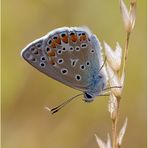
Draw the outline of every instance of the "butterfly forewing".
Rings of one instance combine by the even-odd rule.
[[[32,43],[25,48],[22,53],[23,56],[29,63],[40,71],[53,78],[69,86],[83,91],[87,90],[91,82],[91,79],[93,71],[99,71],[100,66],[98,51],[96,50],[101,50],[93,44],[95,43],[93,42],[97,42],[93,36],[90,32],[90,31],[84,28],[75,28],[77,27],[71,28],[65,27],[63,28],[57,29],[51,32],[45,36]]]

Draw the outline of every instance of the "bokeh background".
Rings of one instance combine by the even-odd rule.
[[[80,92],[68,87],[46,76],[35,69],[23,60],[20,56],[21,49],[25,47],[30,42],[52,30],[58,27],[67,26],[77,26],[86,25],[97,35],[101,42],[106,41],[114,49],[117,40],[123,48],[126,35],[124,31],[119,9],[119,4],[118,0],[33,0],[3,0],[2,3],[2,101],[2,147],[5,148],[87,148],[98,148],[94,135],[95,133],[105,141],[107,138],[107,133],[111,133],[111,122],[107,108],[108,104],[108,97],[97,97],[95,101],[89,104],[85,103],[80,99],[75,100],[59,112],[53,116],[43,108],[46,106],[52,107],[58,104],[64,100]],[[145,148],[146,146],[146,88],[146,0],[137,1],[137,16],[136,25],[130,40],[126,79],[120,111],[119,127],[120,129],[126,117],[128,117],[128,127],[123,142],[123,148]],[[126,4],[128,4],[129,0],[126,0]]]

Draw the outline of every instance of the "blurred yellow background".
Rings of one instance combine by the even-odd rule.
[[[53,116],[48,113],[44,108],[46,106],[53,107],[69,97],[73,96],[79,92],[60,83],[44,75],[32,67],[22,59],[20,55],[21,49],[25,47],[28,43],[44,35],[48,32],[56,28],[64,26],[77,26],[86,25],[97,35],[101,42],[106,41],[114,49],[117,40],[123,48],[126,34],[125,34],[119,8],[119,4],[118,0],[44,0],[3,0],[2,3],[2,147],[5,148],[88,148],[98,148],[94,135],[95,133],[105,141],[107,138],[107,133],[111,133],[111,123],[108,111],[108,97],[97,97],[93,103],[88,104],[79,99],[72,102],[59,112]],[[121,127],[126,117],[128,117],[128,127],[123,142],[123,148],[146,148],[146,61],[146,0],[140,1],[137,2],[137,18],[135,28],[131,36],[129,48],[129,57],[126,72],[127,72],[124,91],[120,109],[119,129]],[[125,2],[128,4],[128,0]]]

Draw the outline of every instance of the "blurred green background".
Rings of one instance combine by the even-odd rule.
[[[119,8],[119,4],[118,0],[34,0],[3,0],[2,3],[2,101],[2,147],[7,148],[91,148],[98,148],[94,135],[95,133],[105,141],[107,138],[107,133],[111,133],[111,123],[108,111],[108,97],[97,97],[95,101],[89,104],[85,103],[80,99],[75,100],[59,112],[53,116],[48,113],[44,108],[46,106],[53,107],[69,97],[73,96],[79,92],[60,83],[55,81],[36,70],[23,60],[20,56],[21,49],[25,47],[30,42],[52,30],[58,27],[67,26],[77,26],[86,25],[97,35],[101,42],[106,41],[114,49],[117,40],[123,48],[124,46],[125,38],[126,34],[125,34]],[[146,113],[146,32],[146,0],[138,1],[137,3],[137,16],[136,25],[130,40],[126,80],[120,110],[119,129],[121,127],[126,117],[128,117],[128,127],[123,142],[123,148],[146,148],[146,122],[147,118]],[[128,0],[125,2],[128,4]]]

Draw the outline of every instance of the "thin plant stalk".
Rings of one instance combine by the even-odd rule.
[[[126,41],[125,42],[125,46],[123,58],[123,64],[121,74],[125,71],[125,66],[127,61],[128,53],[128,49],[130,36],[130,32],[127,32]]]
[[[115,50],[112,50],[108,44],[104,43],[105,47],[105,51],[107,58],[107,72],[109,80],[110,85],[112,86],[116,85],[121,86],[123,87],[119,89],[117,87],[115,90],[111,89],[110,99],[109,101],[108,108],[109,110],[112,123],[112,145],[110,138],[108,138],[107,143],[107,144],[103,142],[100,138],[96,136],[96,138],[97,142],[100,147],[101,148],[120,148],[122,143],[123,137],[125,133],[127,125],[127,117],[126,119],[123,126],[120,131],[118,131],[117,126],[119,118],[119,111],[121,96],[124,84],[125,76],[126,65],[128,57],[128,51],[130,36],[131,33],[134,28],[135,24],[136,16],[136,0],[130,0],[130,7],[129,12],[124,2],[124,0],[119,0],[120,4],[120,8],[124,26],[125,28],[126,33],[126,37],[123,55],[122,57],[122,50],[118,43]]]
[[[115,119],[112,119],[112,138],[113,144],[112,142],[113,147],[112,145],[113,148],[118,148],[117,143],[117,134],[118,136],[117,126],[119,114],[119,113],[120,99],[117,99],[117,108],[116,115]]]
[[[119,146],[117,142],[117,133],[118,135],[117,126],[119,116],[119,112],[120,100],[122,98],[117,98],[117,108],[116,115],[114,119],[112,119],[112,134],[113,146],[111,147],[115,148],[119,148]],[[127,60],[128,56],[128,49],[130,36],[130,32],[128,32],[126,37],[125,46],[123,60],[123,64],[121,74],[124,73]]]

